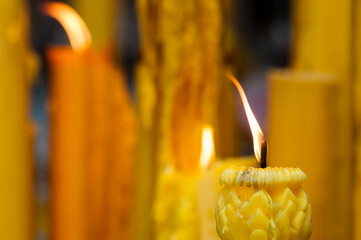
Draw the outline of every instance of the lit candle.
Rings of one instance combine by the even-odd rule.
[[[243,89],[236,79],[232,75],[226,74],[236,86],[241,96],[246,113],[252,132],[256,159],[260,162],[261,168],[257,168],[242,166],[233,166],[226,169],[222,174],[220,181],[224,186],[219,195],[216,207],[216,215],[217,231],[221,239],[280,239],[284,238],[299,239],[309,239],[312,232],[312,214],[310,201],[306,193],[301,187],[301,183],[306,179],[306,175],[298,168],[272,168],[266,167],[267,153],[267,144],[262,132],[252,112]]]
[[[84,23],[74,10],[65,4],[57,3],[46,3],[42,9],[45,13],[55,18],[61,23],[68,34],[71,46],[71,48],[65,47],[53,47],[48,50],[47,54],[50,61],[50,77],[51,81],[50,94],[50,136],[51,142],[50,149],[51,185],[50,189],[51,199],[51,239],[72,239],[83,240],[88,239],[87,234],[86,176],[87,172],[86,166],[87,156],[87,150],[89,134],[88,130],[89,100],[90,84],[87,78],[87,65],[86,50],[90,44],[90,35]]]

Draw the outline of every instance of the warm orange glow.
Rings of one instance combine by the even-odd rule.
[[[211,164],[214,159],[215,153],[214,146],[213,129],[211,126],[207,125],[206,124],[203,128],[202,133],[202,145],[200,159],[200,167],[202,170],[206,170]]]
[[[261,158],[261,146],[265,139],[261,129],[251,109],[244,91],[242,87],[238,81],[232,74],[226,72],[226,76],[233,82],[237,89],[241,97],[246,114],[251,130],[253,137],[254,153],[256,157],[256,158],[259,162]]]
[[[76,12],[76,11],[69,6],[63,3],[53,2],[49,2],[42,5],[42,9],[43,13],[57,20],[62,25],[68,36],[71,46],[74,51],[79,51],[83,50],[87,48],[91,45],[91,36],[89,31],[86,25],[80,16]]]

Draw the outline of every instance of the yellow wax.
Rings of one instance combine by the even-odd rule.
[[[0,20],[0,96],[0,190],[0,239],[15,240],[29,240],[34,238],[34,231],[32,219],[32,209],[33,203],[32,199],[33,187],[33,160],[30,141],[33,130],[29,120],[29,101],[28,97],[31,73],[33,69],[29,69],[31,61],[28,43],[28,18],[24,1],[20,0],[8,1],[4,0],[0,0],[1,15]]]
[[[352,231],[352,205],[350,200],[352,197],[352,178],[353,164],[352,160],[353,154],[353,138],[352,105],[353,75],[352,71],[354,55],[353,46],[354,42],[352,38],[355,36],[354,31],[356,29],[353,16],[360,15],[354,11],[357,4],[350,0],[343,1],[333,0],[296,0],[294,3],[294,31],[295,35],[294,39],[292,59],[292,65],[293,69],[305,71],[316,71],[327,72],[335,75],[335,78],[338,83],[338,88],[339,100],[333,104],[337,111],[336,116],[339,128],[337,128],[339,141],[335,147],[337,150],[336,154],[339,160],[339,166],[337,170],[339,177],[339,192],[336,197],[339,198],[339,220],[342,224],[332,229],[335,239],[351,239]]]
[[[313,230],[312,219],[312,210],[310,199],[301,184],[307,179],[306,175],[298,168],[257,168],[241,166],[231,166],[224,171],[219,179],[223,187],[218,196],[215,212],[217,227],[217,232],[222,240],[248,239],[252,240],[283,239],[292,239],[309,240]]]
[[[85,53],[77,53],[68,48],[63,47],[49,48],[48,55],[50,62],[50,131],[50,171],[51,175],[50,184],[51,216],[51,239],[58,240],[87,240],[87,220],[88,212],[87,205],[88,199],[86,195],[86,177],[88,161],[89,131],[88,111],[89,105],[89,89],[90,83],[86,73],[87,62]]]
[[[170,167],[166,167],[163,171],[159,172],[159,174],[155,196],[153,212],[155,239],[160,240],[176,239],[183,240],[198,240],[200,236],[200,231],[197,195],[197,183],[199,179],[199,174],[185,174]]]
[[[332,75],[318,73],[275,70],[269,74],[270,82],[270,97],[269,108],[270,112],[269,121],[269,166],[274,167],[299,167],[307,174],[308,178],[304,185],[312,202],[314,230],[313,235],[314,239],[338,239],[334,236],[344,236],[342,232],[346,226],[342,219],[349,213],[340,211],[345,203],[349,201],[350,195],[340,195],[341,188],[349,186],[339,185],[341,175],[339,171],[340,165],[344,160],[337,155],[338,133],[337,110],[338,93],[337,83]]]
[[[222,1],[217,0],[165,1],[137,0],[137,15],[139,24],[141,57],[137,67],[137,74],[136,78],[140,125],[139,144],[137,163],[137,202],[135,229],[137,239],[151,239],[153,231],[150,218],[150,213],[155,191],[155,183],[163,170],[167,166],[172,166],[175,170],[187,175],[195,174],[198,170],[201,141],[202,125],[207,122],[213,126],[217,123],[220,127],[215,127],[216,136],[220,136],[222,121],[217,122],[217,107],[219,94],[219,82],[224,81],[221,68],[222,64],[221,44],[222,34]],[[231,148],[220,152],[224,154],[233,150]],[[224,144],[216,142],[218,148]],[[198,22],[194,19],[203,19]]]
[[[230,158],[225,159],[221,161],[215,161],[209,170],[204,175],[200,177],[197,188],[198,200],[198,210],[200,218],[200,240],[215,240],[219,239],[216,229],[215,211],[215,207],[217,202],[218,194],[222,187],[219,182],[220,177],[222,173],[225,169],[234,165],[240,166],[257,167],[259,164],[252,155],[248,157]]]

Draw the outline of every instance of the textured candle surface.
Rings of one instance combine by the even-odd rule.
[[[229,158],[216,161],[214,163],[208,171],[204,175],[200,177],[197,190],[198,196],[198,210],[200,218],[200,240],[214,240],[219,239],[216,229],[216,224],[214,208],[215,208],[217,201],[218,194],[222,187],[220,184],[219,179],[223,171],[229,167],[238,164],[246,166],[252,166],[254,167],[258,166],[258,162],[256,160],[253,156],[247,157]]]
[[[222,174],[220,180],[224,187],[219,193],[216,210],[217,231],[222,240],[241,239],[309,239],[312,232],[312,213],[310,200],[306,192],[302,189],[301,184],[306,179],[306,175],[298,168],[268,168],[264,169],[241,166],[234,166],[225,170]]]

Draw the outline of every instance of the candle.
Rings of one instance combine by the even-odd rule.
[[[51,113],[50,120],[51,136],[50,157],[51,165],[51,213],[52,239],[86,239],[86,204],[85,179],[86,173],[87,145],[88,134],[87,129],[87,95],[89,91],[87,87],[89,85],[85,76],[85,55],[74,53],[73,50],[61,47],[49,49],[48,56],[50,61],[51,77],[50,107]]]
[[[140,132],[139,156],[137,160],[137,193],[136,224],[136,239],[143,239],[152,238],[152,229],[151,208],[153,204],[155,188],[162,171],[170,167],[172,171],[187,175],[197,174],[199,167],[199,158],[201,147],[202,127],[204,123],[209,123],[217,129],[221,129],[215,125],[217,112],[221,61],[222,17],[222,5],[220,0],[162,1],[138,0],[137,6],[140,35],[140,46],[141,52],[137,70],[137,92],[139,108]]]
[[[1,16],[0,21],[0,121],[0,217],[0,239],[25,240],[29,240],[34,238],[34,231],[32,223],[33,205],[32,196],[34,185],[32,148],[30,139],[33,131],[29,118],[29,90],[36,67],[35,68],[36,59],[29,49],[28,38],[28,13],[26,9],[25,1],[19,0],[12,1],[0,1]]]
[[[214,240],[219,239],[216,229],[216,223],[214,211],[217,201],[218,193],[221,189],[221,186],[219,182],[219,179],[223,171],[229,167],[238,164],[245,166],[251,166],[255,167],[258,165],[257,162],[253,156],[247,157],[229,158],[216,161],[204,175],[200,177],[197,188],[198,198],[198,210],[200,218],[200,240]]]
[[[306,176],[299,168],[256,168],[241,166],[234,166],[225,170],[222,174],[220,181],[224,186],[219,195],[216,210],[217,232],[222,239],[309,239],[312,232],[312,212],[309,198],[301,186],[301,183],[306,180]]]
[[[337,110],[335,117],[337,120],[337,142],[335,149],[339,164],[337,168],[337,184],[338,194],[334,195],[337,206],[334,211],[337,211],[337,216],[333,217],[335,224],[329,223],[321,223],[328,225],[327,229],[320,230],[316,227],[314,233],[316,238],[328,238],[324,235],[331,236],[337,239],[351,239],[353,230],[352,214],[353,178],[354,162],[353,164],[354,127],[352,107],[355,102],[352,97],[353,83],[353,70],[355,56],[354,47],[355,26],[355,19],[349,16],[358,16],[358,13],[354,13],[355,9],[355,4],[351,1],[344,1],[341,3],[336,0],[319,0],[315,1],[309,0],[296,0],[294,6],[294,38],[293,49],[291,59],[292,65],[292,69],[300,71],[315,71],[326,72],[334,75],[338,86],[338,99],[334,106]]]
[[[337,111],[336,107],[338,100],[338,85],[333,75],[311,72],[302,72],[283,70],[274,70],[269,73],[270,85],[270,117],[269,121],[270,127],[269,138],[272,143],[272,149],[270,149],[270,166],[287,167],[285,166],[299,167],[308,173],[309,177],[305,185],[312,201],[314,223],[315,227],[313,235],[316,239],[325,238],[332,238],[340,234],[340,230],[344,227],[341,215],[348,214],[340,210],[340,205],[349,201],[348,196],[339,194],[344,185],[340,183],[342,174],[339,170],[340,160],[337,154],[338,132]],[[322,192],[318,189],[322,185]],[[324,184],[326,180],[328,184]]]
[[[197,187],[199,179],[204,173],[212,162],[215,154],[214,150],[213,133],[213,129],[210,125],[205,125],[202,130],[202,146],[198,164],[198,171],[192,173],[184,172],[176,168],[168,166],[162,171],[160,173],[158,180],[153,215],[154,213],[155,227],[155,235],[156,239],[199,239],[200,235],[200,219],[198,209],[198,200]]]
[[[306,179],[306,175],[298,168],[266,168],[267,160],[267,143],[261,130],[253,114],[243,89],[234,76],[227,74],[230,79],[236,86],[241,96],[247,117],[250,125],[253,138],[255,156],[262,168],[257,168],[242,166],[233,166],[226,169],[222,174],[220,181],[224,186],[219,194],[216,209],[216,215],[217,231],[221,239],[289,239],[309,239],[312,232],[312,211],[309,197],[301,187],[301,183]]]
[[[58,3],[47,3],[43,9],[46,14],[56,17],[63,25],[65,30],[69,33],[73,32],[77,33],[69,35],[69,38],[72,48],[64,47],[52,47],[46,52],[50,62],[50,77],[51,81],[50,92],[50,138],[51,142],[50,149],[51,185],[50,189],[51,199],[51,239],[72,239],[83,240],[88,239],[87,234],[87,213],[86,182],[87,172],[86,165],[88,156],[87,151],[89,135],[88,126],[90,82],[87,78],[87,58],[85,50],[90,43],[88,38],[89,34],[86,27],[74,10],[64,4]]]

